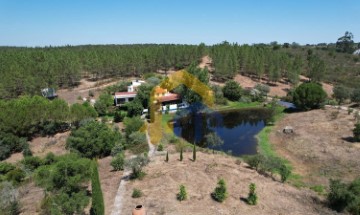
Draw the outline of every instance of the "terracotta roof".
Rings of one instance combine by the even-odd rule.
[[[115,96],[121,96],[128,95],[128,96],[132,95],[136,95],[138,93],[134,92],[115,92]]]
[[[162,88],[158,86],[155,88],[155,93],[158,94],[162,94],[167,92],[167,90]]]
[[[160,97],[159,99],[158,97],[158,101],[161,102],[173,101],[181,99],[180,95],[171,93],[169,95]]]

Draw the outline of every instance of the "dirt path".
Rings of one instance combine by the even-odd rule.
[[[121,179],[120,184],[117,191],[112,210],[111,215],[116,215],[127,214],[129,213],[122,213],[123,211],[123,204],[124,196],[127,191],[126,189],[126,185],[129,181],[131,172],[131,170],[126,168],[124,171],[123,177]],[[151,143],[149,135],[147,130],[146,129],[146,134],[147,142],[149,147],[149,151],[148,153],[149,159],[153,158],[156,154],[156,147]]]

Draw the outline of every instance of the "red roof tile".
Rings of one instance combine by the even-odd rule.
[[[181,99],[180,95],[176,94],[168,94],[170,95],[160,97],[159,99],[158,97],[158,101],[161,102],[173,101]]]

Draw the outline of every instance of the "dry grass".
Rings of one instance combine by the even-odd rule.
[[[332,214],[334,213],[323,207],[315,193],[307,189],[299,190],[287,184],[284,184],[265,177],[250,169],[244,164],[239,164],[235,158],[222,155],[215,155],[198,152],[196,163],[191,161],[192,152],[184,153],[184,162],[178,161],[178,154],[170,154],[170,159],[169,163],[164,162],[164,157],[155,157],[153,161],[145,168],[147,174],[143,180],[132,181],[126,185],[126,192],[124,196],[124,201],[123,210],[124,214],[130,214],[133,207],[138,204],[142,204],[146,207],[148,215],[170,214],[173,215],[201,215],[205,214],[209,215],[230,214],[278,214]],[[229,196],[224,203],[215,202],[210,195],[214,189],[219,178],[224,178],[227,184]],[[259,204],[255,206],[249,206],[240,198],[246,198],[248,193],[248,187],[251,182],[257,184],[257,192],[259,199]],[[179,191],[179,184],[185,185],[188,193],[188,200],[181,202],[177,201],[176,195]],[[143,197],[136,199],[131,198],[133,188],[141,189],[145,193]]]
[[[274,144],[277,153],[289,160],[293,164],[295,171],[304,177],[304,182],[313,185],[321,184],[322,185],[327,184],[329,178],[340,178],[344,180],[351,180],[360,175],[360,143],[351,143],[352,130],[354,126],[354,115],[347,115],[347,111],[342,111],[330,109],[328,110],[315,110],[307,112],[295,113],[286,115],[283,119],[278,122],[270,135],[270,142]],[[291,135],[282,134],[282,129],[288,125],[293,126],[295,134]]]

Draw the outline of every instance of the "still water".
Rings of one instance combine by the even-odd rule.
[[[189,112],[185,114],[176,114],[174,122],[174,132],[176,135],[185,139],[191,143],[196,143],[196,145],[226,152],[230,152],[236,156],[256,154],[257,142],[255,135],[259,133],[266,124],[266,120],[270,118],[270,110],[263,108],[251,108],[253,109],[235,110],[205,113],[193,112]],[[209,146],[206,142],[205,135],[212,132],[216,133],[223,141],[223,144],[218,146]]]

